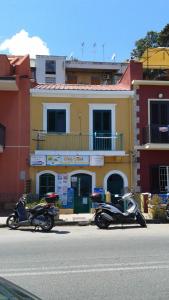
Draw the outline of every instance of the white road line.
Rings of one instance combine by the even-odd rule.
[[[95,264],[87,264],[75,265],[57,266],[58,265],[52,266],[47,266],[31,267],[13,268],[2,268],[0,269],[0,273],[18,272],[24,272],[29,271],[27,272],[36,271],[53,270],[58,271],[56,270],[74,269],[95,268],[107,268],[122,267],[137,266],[144,265],[142,266],[151,265],[165,265],[166,267],[166,260],[164,261],[155,261],[141,262],[117,263],[113,263]]]
[[[56,275],[63,275],[85,273],[101,273],[106,272],[131,271],[137,271],[154,270],[169,269],[169,265],[150,265],[148,266],[141,266],[121,267],[101,268],[91,268],[87,269],[71,270],[51,270],[45,271],[42,269],[39,271],[32,272],[31,269],[29,271],[25,272],[15,272],[11,273],[7,272],[0,272],[0,276],[9,277],[31,276],[37,276]]]

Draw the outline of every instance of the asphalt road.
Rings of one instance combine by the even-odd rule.
[[[83,299],[87,300],[100,299],[108,300],[112,299],[119,300],[136,300],[138,299],[169,300],[169,224],[150,224],[147,229],[134,226],[113,228],[108,230],[100,230],[93,226],[67,226],[55,227],[50,233],[32,232],[26,229],[13,231],[6,228],[0,228],[0,276],[5,278],[21,286],[35,294],[44,300],[53,300],[57,299],[62,300],[78,300]]]

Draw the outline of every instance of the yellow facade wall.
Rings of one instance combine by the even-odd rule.
[[[123,148],[125,152],[125,156],[104,156],[104,166],[67,166],[30,166],[30,176],[32,183],[32,192],[36,194],[36,175],[43,171],[51,171],[60,174],[70,173],[74,171],[85,171],[95,173],[96,180],[95,185],[97,187],[104,187],[104,180],[105,176],[115,170],[117,170],[125,175],[128,181],[128,185],[129,189],[132,188],[133,183],[132,174],[132,166],[131,151],[133,148],[133,135],[132,112],[132,100],[130,97],[122,98],[92,98],[54,97],[39,97],[31,96],[30,108],[31,122],[31,154],[36,150],[35,132],[32,129],[43,130],[43,103],[70,103],[70,133],[79,133],[80,131],[84,134],[89,132],[89,104],[115,104],[115,126],[116,132],[123,134],[124,142]],[[81,118],[81,124],[79,119],[79,118]],[[55,139],[54,135],[52,138]]]
[[[115,104],[115,113],[116,117],[115,118],[116,122],[115,127],[117,133],[122,133],[124,137],[124,148],[126,152],[130,151],[132,144],[132,125],[131,112],[132,100],[128,98],[124,99],[102,99],[98,98],[98,99],[68,98],[53,98],[47,97],[45,98],[31,97],[31,129],[43,130],[43,103],[70,103],[70,117],[71,115],[70,124],[70,132],[75,133],[79,133],[80,131],[84,134],[89,133],[89,104]],[[31,136],[31,150],[34,151],[35,149],[35,143],[32,139],[33,136]],[[79,119],[79,118],[81,118],[81,123]]]
[[[143,67],[145,68],[160,69],[168,69],[169,63],[169,48],[165,47],[161,47],[157,48],[150,48],[146,49],[139,61],[143,63]]]

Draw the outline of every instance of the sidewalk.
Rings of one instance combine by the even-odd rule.
[[[77,214],[61,214],[59,218],[59,221],[56,222],[56,226],[67,225],[88,225],[93,224],[94,216],[94,214],[90,213],[81,213]],[[149,223],[162,223],[158,220],[154,220],[149,218],[149,215],[145,213],[144,216],[148,224]],[[4,227],[6,226],[6,222],[7,216],[3,216],[5,217],[0,217],[0,227]]]
[[[57,225],[88,225],[92,223],[94,214],[90,213],[86,214],[87,213],[83,214],[83,213],[81,214],[61,214],[59,217],[59,221],[56,222]],[[6,222],[7,216],[0,216],[0,227],[6,227]]]

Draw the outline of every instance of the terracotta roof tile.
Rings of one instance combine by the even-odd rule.
[[[97,91],[128,91],[130,90],[130,86],[122,84],[108,85],[92,85],[74,84],[37,84],[34,88],[34,89],[43,90],[72,90]]]

